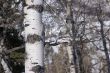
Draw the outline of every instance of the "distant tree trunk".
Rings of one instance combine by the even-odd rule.
[[[70,33],[70,37],[72,33],[72,39],[73,39],[71,46],[72,47],[68,47],[68,51],[67,49],[69,58],[70,62],[69,60],[70,64],[70,73],[78,73],[78,71],[77,67],[78,67],[76,59],[76,55],[74,54],[77,52],[73,51],[76,49],[74,48],[75,44],[73,42],[75,42],[74,39],[75,39],[74,34],[74,27],[73,29],[74,25],[73,15],[72,6],[72,0],[67,0],[67,5],[66,9],[67,17],[66,19],[67,27],[71,29],[67,29]]]
[[[42,23],[42,18],[43,4],[43,0],[26,0],[26,6],[24,8],[24,15],[25,13],[24,19],[25,35],[25,43],[26,41],[25,46],[26,57],[25,60],[25,73],[43,73],[44,71],[43,63],[44,61],[43,62],[44,56],[44,30],[43,26],[44,27]]]
[[[99,21],[101,26],[99,27],[101,27],[100,31],[102,40],[103,45],[106,58],[108,67],[108,73],[110,73],[110,60],[108,50],[106,45],[107,45],[104,33],[104,28],[103,30],[104,26],[104,22],[99,18],[98,19]]]
[[[77,33],[79,33],[75,31],[79,29],[76,29],[77,24],[75,22],[73,18],[74,17],[73,13],[72,9],[73,11],[72,6],[73,8],[72,2],[73,4],[73,0],[67,0],[67,7],[66,11],[67,15],[66,22],[68,27],[70,27],[69,31],[72,39],[71,49],[69,49],[68,48],[68,53],[70,53],[69,56],[74,58],[71,58],[70,72],[71,73],[84,73],[83,62],[82,52],[81,51],[80,44],[76,42],[80,41],[78,38],[80,37],[77,37]],[[78,40],[79,41],[76,40],[77,38]],[[71,50],[71,53],[70,51]]]
[[[75,73],[75,68],[73,67],[75,67],[73,63],[73,57],[72,50],[72,46],[67,46],[67,50],[69,59],[70,69],[70,73]]]
[[[5,73],[12,73],[12,72],[9,67],[7,62],[3,59],[2,58],[1,62],[4,72]]]
[[[91,59],[89,55],[88,56],[88,51],[85,49],[86,45],[82,39],[81,37],[80,40],[80,44],[79,42],[80,46],[80,50],[79,54],[80,52],[79,57],[79,61],[80,73],[91,73]]]

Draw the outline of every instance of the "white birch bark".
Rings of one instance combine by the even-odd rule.
[[[70,73],[75,73],[75,68],[73,64],[73,55],[72,50],[72,46],[67,46],[67,50],[69,59],[70,67]]]
[[[73,29],[72,28],[73,22],[73,18],[72,5],[72,0],[67,0],[67,6],[66,10],[67,18],[66,19],[67,23],[67,27],[71,29],[69,29],[70,34],[70,36]],[[75,73],[75,67],[73,59],[73,50],[72,52],[73,46],[72,48],[73,45],[72,43],[72,45],[68,45],[67,50],[69,58],[70,68],[70,73]]]
[[[44,42],[43,31],[43,25],[41,21],[42,21],[42,15],[41,17],[42,13],[42,9],[43,9],[42,3],[43,5],[43,0],[25,0],[26,4],[26,6],[24,8],[25,17],[24,15],[25,19],[24,17],[25,34],[25,42],[26,40],[25,49],[26,53],[25,66],[25,73],[43,73],[43,67],[44,51],[44,45],[43,40]]]

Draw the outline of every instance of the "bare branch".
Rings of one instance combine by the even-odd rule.
[[[22,49],[26,46],[23,45],[22,46],[16,47],[6,51],[7,55],[8,54],[17,50]]]

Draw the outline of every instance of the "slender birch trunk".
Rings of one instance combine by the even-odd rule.
[[[1,61],[2,66],[4,70],[4,73],[12,73],[12,72],[8,66],[7,62],[3,59]]]
[[[70,73],[75,73],[75,66],[73,64],[73,55],[72,50],[72,46],[67,46],[67,50],[69,59],[70,67]]]
[[[1,38],[0,41],[0,62],[1,66],[0,64],[0,70],[2,70],[2,66],[3,68],[4,73],[12,73],[12,72],[8,64],[10,64],[6,61],[6,57],[7,58],[5,54],[3,54],[4,52],[2,51],[6,49],[3,47],[4,43],[3,42],[3,38]],[[2,73],[2,71],[0,71],[1,73]]]
[[[44,33],[43,35],[44,31],[42,22],[42,18],[41,14],[42,16],[43,6],[43,0],[25,0],[26,4],[26,6],[24,8],[24,14],[25,14],[24,18],[25,34],[25,43],[26,41],[25,46],[26,55],[25,64],[25,73],[42,73],[44,72],[43,69],[44,71],[43,67],[44,51]]]
[[[72,0],[67,0],[67,6],[66,10],[67,16],[66,20],[67,26],[71,29],[67,29],[70,31],[71,34],[72,29],[71,31],[72,28],[70,27],[74,25],[73,17],[72,4]],[[74,61],[73,57],[74,59],[73,54],[73,44],[71,45],[69,45],[67,50],[69,58],[70,68],[70,73],[75,73],[75,66],[73,62],[74,62],[73,59]],[[73,35],[73,32],[72,33]],[[72,38],[73,38],[73,37],[72,36]]]

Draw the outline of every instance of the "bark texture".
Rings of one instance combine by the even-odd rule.
[[[25,34],[25,43],[26,41],[25,48],[26,53],[25,64],[25,73],[41,73],[45,72],[42,70],[44,70],[43,67],[44,51],[43,52],[44,48],[44,30],[42,22],[42,18],[43,4],[43,0],[26,0],[26,6],[24,7],[24,11],[25,15],[24,18]]]
[[[67,0],[67,7],[66,7],[67,18],[66,18],[66,22],[68,27],[71,29],[68,29],[69,32],[71,33],[72,32],[72,34],[75,33],[73,32],[73,28],[72,28],[74,26],[74,21],[73,21],[72,0]],[[76,70],[76,62],[74,62],[76,59],[74,60],[74,55],[73,55],[73,47],[72,46],[73,46],[73,44],[69,46],[67,51],[68,51],[68,56],[69,56],[69,63],[70,63],[70,73],[75,73],[75,72],[77,73],[76,71],[78,70]],[[74,38],[72,36],[73,40],[74,40],[75,37]],[[71,26],[72,26],[72,27]],[[71,27],[71,28],[70,27]],[[73,41],[72,41],[73,42]],[[73,61],[74,60],[74,61]]]

